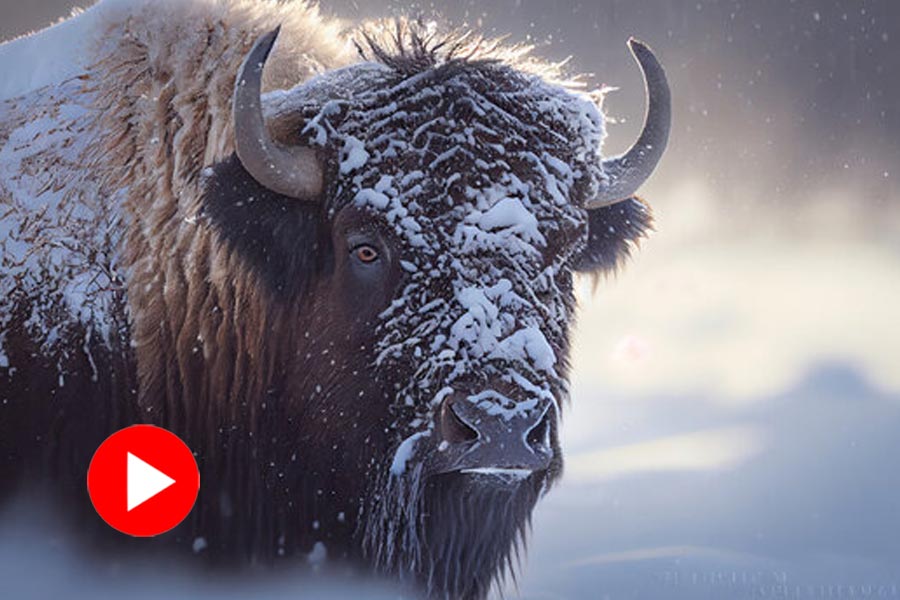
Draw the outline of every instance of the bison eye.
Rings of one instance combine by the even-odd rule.
[[[354,248],[352,252],[361,263],[368,264],[373,263],[378,260],[379,256],[377,249],[370,245],[366,244],[362,244]]]

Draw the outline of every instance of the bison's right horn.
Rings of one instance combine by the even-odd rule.
[[[300,146],[285,146],[272,139],[267,130],[262,110],[261,89],[263,68],[280,31],[280,27],[258,38],[243,62],[236,81],[233,99],[232,114],[236,152],[243,166],[258,183],[279,194],[303,200],[314,200],[320,196],[323,188],[323,170],[314,149]]]

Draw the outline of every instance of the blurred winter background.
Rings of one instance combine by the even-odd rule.
[[[624,45],[632,33],[651,44],[669,71],[675,104],[674,130],[667,157],[643,193],[657,211],[658,230],[624,271],[593,290],[584,281],[582,313],[577,335],[573,402],[564,419],[567,476],[538,508],[526,567],[510,597],[545,599],[900,598],[900,2],[889,0],[476,0],[418,4],[381,0],[324,1],[324,10],[351,18],[418,13],[535,43],[539,54],[559,61],[571,55],[573,71],[598,74],[589,83],[619,86],[605,107],[620,123],[611,126],[607,153],[622,151],[638,134],[643,108],[641,78]],[[40,569],[49,589],[77,574],[76,581],[96,578],[73,562],[59,561],[59,569],[34,566],[42,551],[12,518],[0,520],[0,580],[6,585],[26,571]],[[9,37],[54,21],[74,4],[65,0],[0,1],[0,36]],[[297,590],[289,582],[264,580],[251,593],[267,597]],[[235,589],[230,584],[206,587],[186,577],[178,581],[189,596]]]

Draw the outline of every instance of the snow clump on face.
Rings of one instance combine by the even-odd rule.
[[[368,62],[317,78],[280,99],[282,106],[293,97],[320,107],[303,130],[310,143],[327,144],[337,149],[337,173],[327,194],[331,215],[349,206],[366,211],[400,249],[405,276],[399,291],[378,322],[377,370],[400,384],[396,404],[407,415],[396,423],[427,432],[433,411],[448,388],[468,395],[469,401],[483,403],[486,397],[511,416],[534,407],[533,398],[563,399],[566,395],[568,332],[573,310],[572,263],[586,239],[585,200],[593,196],[602,177],[599,152],[604,134],[604,119],[594,99],[492,55],[440,53],[424,46],[391,55],[370,40],[371,51],[380,62]],[[490,387],[500,381],[505,393]]]

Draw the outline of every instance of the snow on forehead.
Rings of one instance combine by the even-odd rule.
[[[331,145],[338,152],[339,168],[333,209],[351,203],[382,212],[411,245],[427,247],[425,220],[431,225],[438,219],[464,220],[472,227],[455,233],[463,247],[487,241],[480,232],[505,231],[504,244],[517,253],[537,250],[546,245],[545,229],[558,229],[562,221],[579,219],[577,208],[595,189],[601,175],[599,151],[604,133],[603,116],[592,98],[499,63],[453,61],[411,74],[399,74],[382,65],[367,63],[326,74],[272,101],[281,113],[294,95],[319,104],[319,113],[309,121],[305,131],[317,143]]]
[[[563,399],[567,389],[557,350],[565,347],[572,306],[569,260],[583,245],[586,215],[583,206],[602,176],[599,151],[604,133],[602,114],[590,97],[495,61],[448,61],[412,71],[368,63],[323,75],[294,90],[265,98],[271,112],[301,111],[305,141],[324,146],[336,159],[326,195],[331,214],[351,205],[366,210],[388,225],[411,250],[403,253],[404,284],[379,318],[376,364],[386,372],[405,373],[399,395],[404,405],[433,410],[443,391],[456,386],[473,392],[472,402],[487,402],[475,392],[488,392],[507,417],[533,409],[538,399]],[[498,390],[472,388],[471,378],[501,380],[520,391],[515,401]]]

